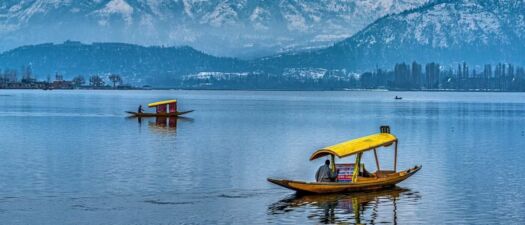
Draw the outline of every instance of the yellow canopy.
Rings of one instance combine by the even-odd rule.
[[[348,141],[331,146],[318,150],[311,155],[310,160],[312,160],[328,155],[334,155],[340,158],[352,155],[372,149],[382,146],[389,146],[398,139],[395,136],[389,133],[379,133],[371,135]]]
[[[159,105],[164,105],[172,103],[176,103],[178,101],[176,100],[167,100],[165,101],[161,101],[148,104],[148,107],[155,107]]]

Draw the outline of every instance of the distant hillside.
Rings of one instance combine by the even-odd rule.
[[[77,42],[67,42],[62,44],[43,44],[20,47],[0,54],[0,69],[20,69],[21,66],[31,65],[34,74],[42,79],[49,75],[53,75],[57,72],[63,74],[67,79],[79,74],[84,75],[114,73],[122,74],[128,82],[158,85],[171,85],[183,75],[205,71],[233,72],[247,69],[247,63],[236,59],[216,57],[205,54],[189,47],[146,47],[135,45],[115,43],[104,43],[84,44]]]
[[[481,65],[487,63],[506,62],[525,65],[525,58],[523,54],[525,50],[525,2],[521,0],[441,0],[430,3],[418,8],[387,16],[381,18],[353,36],[328,48],[300,53],[290,53],[262,59],[257,63],[262,67],[270,66],[273,70],[290,67],[317,67],[331,69],[346,69],[352,71],[360,71],[372,69],[376,66],[385,67],[390,67],[397,62],[410,62],[415,60],[421,62],[439,62],[445,65],[464,61],[474,65]]]

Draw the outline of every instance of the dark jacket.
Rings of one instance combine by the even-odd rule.
[[[331,171],[330,166],[325,164],[319,168],[316,174],[316,181],[319,182],[330,182],[334,181],[337,176],[337,174]]]

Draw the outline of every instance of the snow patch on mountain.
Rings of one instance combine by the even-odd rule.
[[[222,25],[229,24],[234,24],[237,19],[238,15],[236,11],[233,9],[231,5],[227,4],[227,2],[220,2],[210,14],[208,14],[201,19],[201,23],[204,24],[209,24],[214,27],[221,27]]]
[[[108,21],[110,16],[115,15],[120,16],[125,20],[128,25],[131,25],[133,22],[132,17],[133,11],[134,13],[134,8],[129,5],[125,0],[111,0],[111,1],[107,3],[105,7],[101,9],[96,11],[103,19],[99,20],[99,24],[104,25],[108,25]]]
[[[221,80],[230,80],[248,76],[251,73],[245,72],[236,73],[218,72],[199,72],[199,73],[187,75],[183,77],[183,80],[208,80],[212,79]]]

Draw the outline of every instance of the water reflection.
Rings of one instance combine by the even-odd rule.
[[[422,197],[418,194],[407,189],[396,187],[397,188],[379,191],[343,194],[317,195],[305,195],[295,194],[270,205],[268,209],[270,215],[284,215],[288,217],[296,211],[301,215],[307,214],[307,218],[317,223],[329,224],[340,223],[366,224],[387,223],[397,224],[398,212],[397,201],[402,200],[407,200],[413,202],[417,201]],[[380,211],[382,215],[379,215]]]
[[[161,128],[176,129],[177,125],[177,122],[178,118],[174,117],[156,117],[154,121],[148,121],[148,126],[155,129],[156,128]]]
[[[140,127],[144,123],[142,122],[146,122],[148,126],[152,131],[156,131],[165,132],[167,131],[172,132],[176,132],[177,126],[179,122],[193,122],[193,119],[185,117],[152,117],[148,118],[134,117],[128,117],[128,119],[132,120],[136,119]]]

